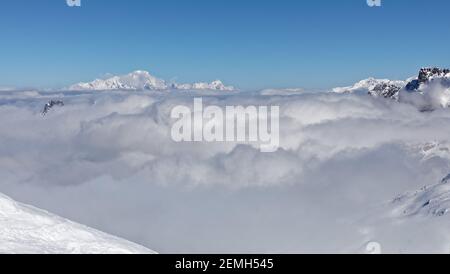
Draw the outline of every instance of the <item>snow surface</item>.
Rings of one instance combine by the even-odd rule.
[[[69,221],[33,207],[21,204],[14,201],[8,197],[0,194],[0,253],[33,254],[37,253],[56,254],[132,254],[136,253],[143,254],[149,254],[154,252],[146,248],[119,238],[112,236],[82,225]]]

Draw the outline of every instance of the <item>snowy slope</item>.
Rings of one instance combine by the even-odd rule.
[[[5,196],[0,193],[0,253],[28,253],[72,254],[75,253],[89,254],[122,253],[154,253],[154,252],[141,246],[127,241],[72,222],[35,208],[18,203]]]
[[[450,176],[448,176],[438,183],[433,185],[425,185],[419,189],[397,196],[385,205],[376,210],[374,214],[369,214],[366,225],[364,230],[370,242],[374,242],[381,247],[380,253],[392,253],[397,254],[405,253],[409,254],[414,253],[448,254],[450,249],[449,236],[450,223],[448,216],[450,208],[450,187],[449,180]]]
[[[210,83],[203,82],[190,84],[176,84],[178,83],[169,84],[164,80],[153,76],[148,72],[139,70],[125,75],[112,77],[104,80],[100,79],[97,79],[91,82],[85,83],[80,83],[70,86],[67,90],[84,91],[93,91],[116,90],[168,90],[172,89],[187,90],[209,90],[232,91],[236,88],[229,86],[225,86],[219,79]]]
[[[425,186],[419,190],[411,193],[407,193],[398,197],[394,200],[394,204],[396,204],[396,212],[398,216],[410,216],[408,217],[416,216],[429,217],[427,216],[436,217],[444,217],[450,210],[450,174],[442,180],[439,184],[429,186]]]

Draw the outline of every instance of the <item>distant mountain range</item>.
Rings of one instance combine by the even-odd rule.
[[[382,79],[368,78],[357,83],[351,86],[334,88],[332,92],[341,93],[367,93],[376,97],[381,96],[387,98],[397,97],[399,90],[406,85],[407,81],[402,81],[398,80],[394,81],[386,79]]]
[[[400,80],[393,80],[369,78],[361,81],[351,86],[334,88],[332,92],[341,93],[351,93],[366,92],[371,95],[377,97],[381,97],[398,99],[400,91],[415,92],[423,92],[425,87],[431,84],[439,84],[446,88],[450,88],[450,69],[432,68],[424,68],[420,69],[418,77],[409,79],[404,81]]]
[[[450,107],[450,70],[434,67],[426,67],[419,70],[418,76],[405,80],[396,80],[369,78],[361,81],[351,86],[334,88],[331,91],[335,93],[359,93],[368,94],[374,97],[386,98],[393,99],[400,102],[412,104],[416,106],[422,111],[426,111],[433,110],[440,107]],[[135,71],[126,75],[118,76],[114,76],[107,79],[99,79],[86,83],[80,83],[70,86],[67,90],[74,91],[107,91],[111,90],[138,91],[152,90],[157,91],[184,90],[189,91],[237,91],[233,86],[226,86],[219,79],[210,83],[203,82],[183,84],[173,83],[169,83],[152,75],[146,71]],[[261,92],[264,95],[293,95],[306,92],[302,89],[268,89]]]
[[[404,81],[394,81],[386,79],[380,79],[370,78],[359,82],[352,86],[346,87],[334,88],[332,92],[341,93],[367,93],[375,97],[381,97],[393,99],[400,102],[412,104],[416,106],[422,111],[428,111],[443,107],[445,108],[450,106],[450,70],[433,67],[428,67],[420,69],[418,76]]]
[[[168,83],[165,80],[157,78],[146,71],[142,71],[138,70],[126,75],[114,76],[107,79],[97,79],[91,82],[84,83],[80,83],[70,86],[67,90],[83,91],[87,90],[92,91],[121,90],[139,91],[140,90],[210,90],[229,91],[233,91],[236,89],[231,86],[225,86],[220,80],[216,80],[210,83],[203,82],[186,84]]]
[[[210,83],[204,82],[182,84],[174,83],[169,83],[162,79],[156,77],[145,71],[138,70],[128,74],[119,76],[115,76],[105,79],[97,79],[91,82],[74,84],[66,89],[73,91],[96,91],[119,90],[131,91],[154,90],[164,91],[165,90],[198,90],[233,91],[238,90],[232,86],[226,86],[221,80],[216,80]],[[420,69],[418,76],[405,80],[396,80],[369,78],[358,82],[351,86],[335,88],[331,90],[336,93],[367,93],[375,97],[392,98],[398,100],[400,96],[401,91],[410,92],[423,92],[426,87],[431,84],[439,84],[446,88],[450,87],[450,69],[432,68],[424,68]]]

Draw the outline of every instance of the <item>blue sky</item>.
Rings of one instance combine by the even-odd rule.
[[[382,8],[369,8],[364,0],[309,0],[311,1],[218,0],[82,0],[82,8],[69,8],[64,0],[3,0],[0,9],[0,86],[33,87],[62,87],[76,82],[92,80],[108,73],[123,74],[138,69],[148,70],[157,77],[178,82],[209,81],[220,77],[224,82],[246,89],[295,87],[324,88],[348,84],[370,76],[404,79],[417,73],[418,67],[430,65],[450,67],[450,23],[448,16],[450,0],[382,0]]]

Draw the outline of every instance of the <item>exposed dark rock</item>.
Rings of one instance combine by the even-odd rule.
[[[395,98],[398,96],[398,92],[400,91],[402,87],[398,85],[390,83],[381,83],[377,85],[368,93],[371,95],[377,97],[391,98]]]
[[[433,68],[423,68],[419,71],[419,75],[418,78],[411,81],[405,86],[406,90],[411,91],[415,91],[419,90],[419,89],[422,84],[431,82],[434,78],[442,78],[446,76],[446,75],[450,73],[450,69],[442,69],[435,67]]]
[[[60,100],[52,100],[48,102],[45,106],[43,112],[42,110],[42,115],[45,116],[53,107],[58,106],[64,106],[64,102]]]

